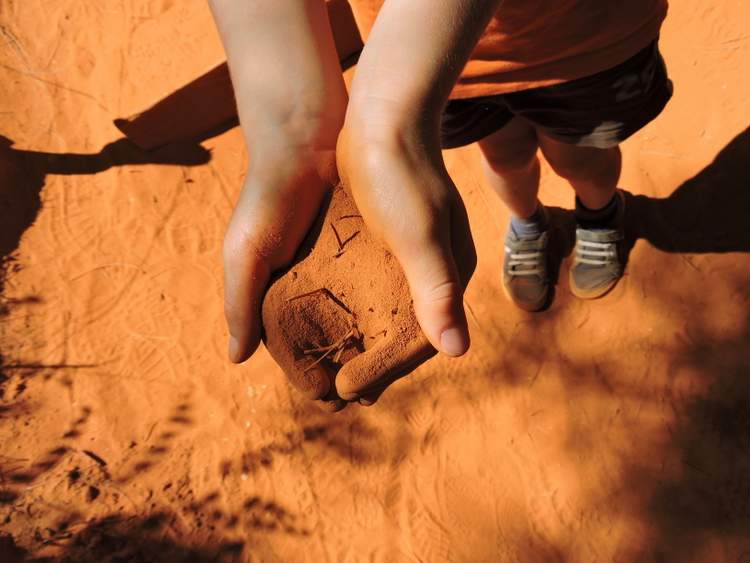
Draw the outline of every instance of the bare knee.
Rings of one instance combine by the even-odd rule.
[[[533,129],[529,128],[512,131],[500,131],[480,141],[479,144],[487,164],[492,171],[502,176],[528,170],[536,161],[536,157],[539,145]]]
[[[542,141],[540,145],[545,158],[557,175],[571,182],[584,182],[599,178],[603,175],[608,175],[610,171],[619,173],[621,157],[619,147],[604,149],[585,147],[567,146],[560,143],[552,144]]]
[[[523,150],[516,148],[509,148],[506,152],[491,154],[484,153],[487,164],[492,171],[501,176],[509,175],[526,171],[536,162],[536,148]]]

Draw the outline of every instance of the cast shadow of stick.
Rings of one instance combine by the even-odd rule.
[[[153,164],[179,166],[195,166],[210,162],[211,156],[209,151],[197,143],[175,143],[154,151],[144,151],[126,139],[122,138],[106,145],[97,153],[88,154],[74,153],[52,153],[14,149],[10,140],[0,135],[0,261],[4,261],[17,249],[21,236],[34,221],[41,207],[40,194],[48,175],[89,175],[101,172],[117,166]]]
[[[90,154],[70,153],[52,153],[15,149],[11,140],[0,135],[0,321],[9,314],[14,304],[38,302],[38,297],[28,296],[21,299],[9,299],[4,294],[4,283],[9,270],[12,266],[12,255],[16,250],[25,231],[34,223],[41,207],[40,194],[48,175],[89,175],[102,172],[116,166],[154,164],[172,166],[194,166],[208,163],[211,158],[210,152],[199,144],[192,142],[175,143],[157,150],[146,152],[124,138],[105,145],[99,152]],[[8,377],[3,367],[10,368],[0,349],[0,387]]]

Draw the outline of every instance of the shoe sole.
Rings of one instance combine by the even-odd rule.
[[[591,300],[601,298],[611,292],[618,283],[622,277],[619,277],[608,284],[591,289],[584,289],[577,286],[574,280],[571,269],[569,276],[569,282],[571,293],[575,296],[581,299]]]
[[[541,312],[547,310],[551,305],[554,299],[555,292],[554,285],[548,282],[547,290],[543,298],[540,302],[525,306],[520,303],[513,298],[506,282],[505,272],[503,271],[501,277],[501,283],[503,291],[507,299],[512,302],[515,306],[524,311],[531,313]],[[547,249],[547,268],[549,273],[550,263],[550,253],[553,252],[552,247],[555,235],[557,229],[554,225],[550,224],[549,245]]]
[[[505,277],[503,275],[502,284],[502,288],[505,295],[508,299],[510,301],[520,309],[529,312],[533,313],[542,311],[549,307],[551,301],[552,287],[549,285],[543,300],[539,303],[532,306],[526,307],[517,301],[512,297],[505,281]]]

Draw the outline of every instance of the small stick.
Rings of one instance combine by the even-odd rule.
[[[354,239],[357,235],[359,235],[361,231],[357,231],[354,233],[342,242],[342,247],[343,247],[349,242]]]
[[[340,220],[354,218],[361,218],[363,217],[359,214],[351,214],[347,215],[343,215],[338,219]]]
[[[330,345],[324,346],[319,345],[315,347],[307,349],[303,349],[301,353],[305,354],[324,353],[343,345],[347,339],[353,336],[357,338],[358,331],[354,325],[347,334],[336,342]]]
[[[324,294],[328,291],[324,288],[318,288],[320,289],[313,290],[287,299],[287,302],[293,301],[302,298],[306,297],[311,296],[318,293],[324,293]]]
[[[333,223],[329,221],[329,224],[331,227],[335,235],[337,242],[339,250],[340,252],[343,248],[343,245],[342,240],[340,236]]]
[[[82,454],[83,453],[92,459],[98,464],[103,467],[107,467],[107,463],[105,460],[95,453],[89,450],[82,450]]]
[[[289,302],[305,297],[311,296],[316,294],[321,293],[331,300],[337,305],[345,311],[351,316],[356,319],[356,315],[339,299],[328,289],[323,287],[318,289],[295,296],[287,299],[287,302]]]
[[[303,370],[303,373],[307,372],[318,364],[324,359],[332,352],[333,352],[334,348],[332,348],[329,350],[319,358],[312,363]]]
[[[357,236],[359,235],[361,231],[356,231],[350,236],[344,240],[340,242],[340,250],[332,257],[336,258],[340,257],[345,251],[345,246]]]
[[[346,346],[343,346],[339,348],[339,349],[336,353],[333,358],[333,362],[336,363],[338,363],[342,353],[344,351],[345,347]]]
[[[341,339],[331,346],[335,349],[345,345],[346,341],[354,334],[355,329],[351,328]]]
[[[323,353],[327,351],[332,347],[330,346],[327,346],[323,347],[318,347],[307,349],[302,350],[303,355],[304,354],[312,354]]]
[[[334,351],[338,349],[343,349],[347,340],[354,334],[354,330],[352,327],[347,334],[334,344],[330,346],[328,350],[319,358],[303,370],[303,373],[315,366],[319,363]]]

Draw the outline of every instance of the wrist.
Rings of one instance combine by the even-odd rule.
[[[334,80],[324,80],[319,77],[302,75],[291,79],[282,88],[270,77],[265,83],[256,77],[252,80],[244,80],[235,73],[233,77],[238,113],[241,125],[249,147],[257,142],[262,143],[267,139],[276,144],[296,144],[325,149],[334,147],[338,133],[344,121],[347,105],[347,94],[341,74]]]
[[[426,110],[424,105],[407,105],[387,100],[374,100],[370,99],[361,103],[350,103],[340,138],[339,145],[343,142],[363,150],[377,149],[378,152],[416,158],[440,151],[439,133],[440,129],[440,111]]]
[[[363,173],[372,178],[381,176],[390,170],[399,169],[415,176],[430,176],[442,167],[442,155],[440,149],[438,128],[425,127],[424,124],[397,120],[358,119],[350,121],[348,118],[340,133],[337,149],[337,162],[342,178],[353,179]]]
[[[267,139],[250,148],[249,161],[245,185],[252,185],[274,190],[292,190],[305,189],[313,185],[320,189],[334,184],[339,180],[335,163],[336,155],[334,150],[325,150],[317,149],[285,139]]]
[[[337,139],[343,122],[343,111],[317,115],[310,113],[303,116],[295,115],[292,111],[284,113],[276,107],[269,110],[265,116],[258,115],[243,122],[242,126],[249,154],[249,174],[265,177],[301,176],[311,170],[330,183],[334,183],[338,180],[335,171],[335,152]]]
[[[241,112],[241,124],[248,148],[252,152],[276,150],[287,152],[310,152],[333,149],[344,120],[344,112],[306,110],[298,108],[273,106],[269,103],[264,111]]]
[[[338,170],[344,183],[351,189],[358,204],[368,207],[365,201],[382,200],[378,203],[373,203],[376,207],[390,200],[390,195],[399,194],[394,201],[404,198],[409,201],[417,194],[418,199],[432,202],[436,208],[442,206],[447,192],[445,188],[450,185],[450,179],[445,169],[440,151],[432,151],[425,145],[398,134],[388,134],[385,142],[381,136],[375,141],[358,135],[357,131],[345,126],[339,138],[337,157]]]

